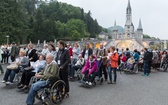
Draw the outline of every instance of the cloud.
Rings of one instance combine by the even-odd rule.
[[[158,37],[162,39],[168,39],[168,28],[167,30],[168,24],[168,13],[167,15],[168,5],[167,7],[168,1],[166,0],[130,0],[132,9],[132,15],[133,23],[135,27],[135,29],[138,27],[139,19],[142,19],[142,24],[144,31],[144,33],[153,36]],[[75,6],[80,6],[78,7],[84,8],[85,12],[91,11],[93,18],[96,18],[99,24],[104,27],[106,28],[114,25],[114,22],[116,19],[117,25],[125,26],[126,16],[126,9],[128,2],[128,0],[59,0],[57,1],[65,2],[69,4],[71,4]]]

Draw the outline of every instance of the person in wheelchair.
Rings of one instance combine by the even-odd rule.
[[[44,55],[40,55],[39,57],[39,61],[38,59],[35,63],[31,63],[31,66],[24,69],[24,71],[23,71],[21,79],[20,84],[18,87],[18,89],[21,89],[22,91],[28,89],[28,87],[31,77],[35,76],[36,73],[41,71],[44,67],[46,62],[45,60],[45,56]]]
[[[26,104],[29,105],[33,105],[35,100],[35,96],[38,90],[40,90],[40,89],[45,87],[46,86],[51,82],[52,82],[52,81],[54,77],[56,81],[57,80],[59,79],[59,69],[58,65],[54,59],[54,55],[53,55],[50,53],[48,53],[46,57],[46,65],[43,71],[36,74],[35,76],[37,79],[41,79],[40,80],[33,84],[32,84],[27,97]]]
[[[74,79],[75,69],[77,71],[79,69],[83,67],[84,63],[84,57],[83,59],[81,53],[78,57],[78,59],[75,65],[72,66],[70,70],[70,80],[73,80]]]
[[[6,71],[2,82],[7,84],[8,85],[12,84],[15,77],[15,74],[19,72],[21,70],[22,66],[23,68],[28,67],[29,63],[29,60],[26,56],[26,52],[24,50],[20,50],[19,55],[18,59],[17,57],[15,61],[18,66],[18,68],[14,70],[11,70],[7,69]],[[10,75],[10,79],[8,82],[8,78]],[[14,63],[13,61],[12,63]]]
[[[96,74],[96,72],[98,72],[97,64],[96,57],[94,55],[90,55],[89,58],[86,63],[82,70],[82,74],[84,74],[84,80],[86,84],[91,85],[92,85],[93,80]]]
[[[135,60],[132,54],[131,56],[128,60],[127,63],[127,67],[126,71],[133,71],[134,66],[135,62]]]

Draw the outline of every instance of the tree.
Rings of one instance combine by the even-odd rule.
[[[86,25],[82,20],[78,19],[72,19],[68,21],[67,24],[68,31],[71,36],[73,32],[74,34],[74,30],[78,32],[76,33],[79,33],[80,37],[83,38],[86,32]]]

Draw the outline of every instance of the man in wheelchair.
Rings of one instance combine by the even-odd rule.
[[[76,70],[77,72],[77,70],[82,68],[85,62],[83,57],[82,59],[82,55],[80,54],[79,54],[77,62],[76,61],[75,65],[71,66],[71,68],[69,72],[70,72],[69,75],[70,73],[70,78],[68,79],[73,80],[76,78],[74,76]]]
[[[96,74],[96,73],[98,70],[97,66],[96,57],[92,55],[90,55],[89,58],[86,63],[82,70],[82,74],[84,74],[83,82],[84,80],[86,84],[91,85],[92,85],[92,83]]]
[[[29,93],[27,97],[26,104],[29,105],[33,105],[35,100],[35,96],[38,90],[41,90],[39,89],[43,88],[48,85],[52,77],[53,78],[59,78],[59,69],[57,64],[54,60],[54,56],[53,55],[49,53],[48,55],[47,53],[46,60],[46,64],[47,64],[42,72],[39,73],[34,76],[38,79],[41,79],[35,83],[31,85],[31,87],[29,91]]]

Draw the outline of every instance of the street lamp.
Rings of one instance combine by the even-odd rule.
[[[9,42],[9,35],[5,36],[7,37],[7,46]]]

